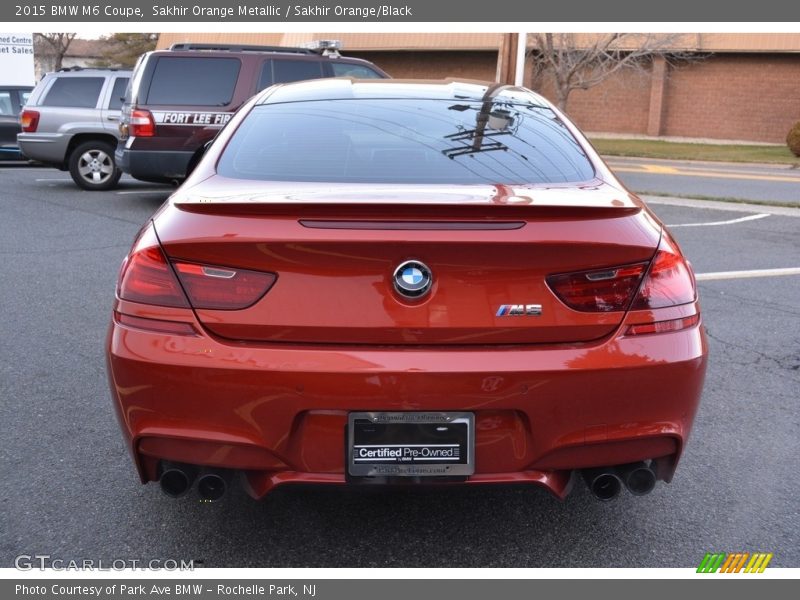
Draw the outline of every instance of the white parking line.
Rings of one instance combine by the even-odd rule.
[[[765,218],[771,216],[766,213],[760,213],[762,214],[751,215],[739,218],[722,221],[694,223],[672,224],[666,226],[672,228],[685,227],[692,227],[715,226],[728,225]]]
[[[696,274],[696,279],[699,281],[720,280],[763,277],[788,276],[791,275],[800,275],[800,267],[794,268],[782,268],[754,270],[732,271],[720,272],[702,273]]]
[[[74,181],[72,179],[64,178],[38,178],[34,181],[39,182],[70,182]]]

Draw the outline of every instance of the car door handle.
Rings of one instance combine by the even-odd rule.
[[[109,115],[105,118],[110,121],[119,121],[120,117],[115,115]]]

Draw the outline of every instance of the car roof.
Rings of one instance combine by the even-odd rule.
[[[357,79],[346,77],[339,77],[280,84],[265,90],[257,100],[255,104],[272,104],[277,103],[340,99],[391,98],[416,98],[420,99],[477,101],[481,102],[486,100],[525,103],[533,102],[549,107],[550,103],[539,95],[522,87],[472,80],[451,78],[440,80],[388,79]]]
[[[267,56],[276,56],[289,59],[339,62],[371,64],[369,60],[342,55],[327,55],[311,49],[287,47],[235,46],[226,49],[222,47],[218,48],[212,44],[207,48],[196,47],[190,48],[174,47],[170,49],[161,49],[148,52],[147,55],[161,56],[230,58],[231,57],[246,58],[252,60],[260,60]],[[182,46],[185,44],[176,44],[172,46]]]

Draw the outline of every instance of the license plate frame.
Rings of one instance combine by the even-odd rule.
[[[347,475],[353,477],[466,477],[475,473],[475,435],[474,412],[402,412],[378,411],[373,412],[351,412],[348,416],[346,443]]]

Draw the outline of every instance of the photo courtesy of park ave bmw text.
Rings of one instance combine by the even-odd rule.
[[[2,451],[0,593],[4,597],[162,597],[441,598],[554,592],[635,595],[630,579],[659,579],[656,598],[699,585],[783,586],[800,575],[796,482],[800,452],[800,8],[771,0],[753,6],[731,2],[724,15],[697,3],[529,3],[324,1],[301,3],[205,1],[81,3],[42,0],[0,6],[0,278],[5,315],[0,327],[0,447]]]

